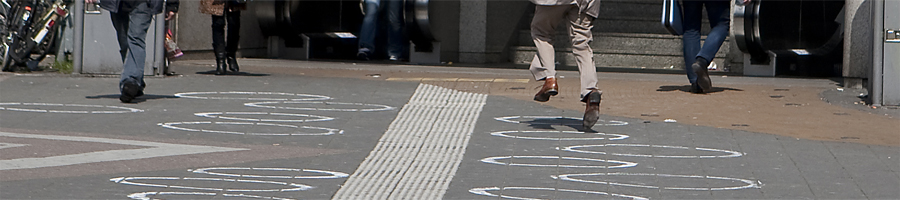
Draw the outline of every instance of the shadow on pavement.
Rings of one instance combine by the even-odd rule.
[[[256,77],[261,76],[271,76],[271,74],[259,74],[255,73],[239,72],[233,72],[229,71],[226,75],[218,75],[221,76],[252,76]],[[206,71],[196,72],[196,74],[209,75],[215,75],[215,70],[209,70],[211,71]]]
[[[153,99],[168,99],[179,98],[179,97],[171,95],[160,95],[146,94],[133,99],[131,103],[138,103]],[[85,98],[90,99],[115,99],[119,100],[120,94],[109,94],[107,95],[86,96]]]
[[[688,93],[690,93],[691,85],[684,85],[680,86],[672,85],[663,85],[665,86],[660,86],[656,91],[664,92],[675,91],[680,91]],[[712,93],[722,92],[727,90],[734,91],[745,91],[741,89],[732,88],[720,87],[712,87],[711,91],[707,92],[707,94]]]
[[[582,120],[578,119],[568,118],[539,118],[529,121],[523,121],[519,123],[529,124],[527,126],[537,129],[554,129],[552,126],[554,125],[567,126],[577,130],[581,132],[592,133],[598,132],[591,129],[587,130],[583,128],[583,124]]]

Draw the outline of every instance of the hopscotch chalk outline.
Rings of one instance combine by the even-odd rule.
[[[492,132],[491,135],[496,136],[511,138],[520,139],[543,140],[566,141],[571,141],[594,140],[620,140],[625,139],[630,137],[630,136],[622,134],[593,133],[588,133],[576,131],[500,131],[496,132]],[[600,137],[571,138],[564,138],[536,137],[518,136],[510,135],[507,133],[557,133],[578,134],[582,134],[586,135],[590,134],[616,136],[612,138]]]
[[[602,147],[639,147],[662,148],[678,149],[687,150],[691,150],[690,147],[679,146],[659,145],[637,144],[600,144],[598,145],[581,145],[569,146],[562,149],[557,147],[558,150],[580,153],[595,154],[605,154],[618,156],[635,157],[665,158],[729,158],[740,157],[745,154],[740,152],[727,150],[698,147],[694,148],[694,150],[717,152],[727,153],[729,155],[715,156],[679,156],[661,155],[639,154],[617,153],[611,153],[596,151],[578,150],[579,148]]]
[[[687,175],[659,174],[645,173],[588,173],[584,174],[567,174],[551,177],[555,179],[576,182],[600,184],[633,187],[652,189],[682,190],[703,191],[740,190],[738,189],[760,188],[760,184],[750,180],[737,178],[713,176]],[[712,179],[734,181],[738,181],[748,184],[743,186],[711,188],[689,187],[664,187],[635,184],[618,183],[612,182],[595,181],[572,178],[574,176],[655,176],[660,177],[683,178],[695,178]]]
[[[221,122],[199,121],[197,122],[174,122],[158,123],[157,125],[167,128],[172,129],[185,131],[198,132],[219,133],[241,135],[277,136],[323,136],[337,134],[343,134],[344,130],[310,126],[301,126],[281,124],[251,122]],[[272,126],[300,129],[315,129],[328,131],[324,133],[250,133],[230,131],[224,131],[200,129],[194,129],[178,127],[176,125],[197,125],[199,124],[231,125],[249,125]]]
[[[286,93],[278,92],[252,92],[232,91],[227,92],[188,92],[176,93],[174,96],[181,98],[201,99],[208,100],[240,100],[263,101],[317,101],[330,100],[333,98],[326,96],[321,95],[305,94]],[[193,96],[196,95],[207,95],[209,94],[228,95],[232,94],[247,95],[272,95],[293,96],[308,97],[306,98],[295,99],[283,98],[255,98],[249,97],[245,98],[233,97],[215,97]]]
[[[152,187],[172,188],[179,189],[201,190],[210,191],[239,192],[277,192],[302,191],[312,189],[316,187],[303,184],[283,182],[240,179],[212,178],[175,177],[116,177],[109,180],[113,182],[122,184],[139,186]],[[178,180],[201,181],[218,181],[233,182],[248,183],[269,184],[286,186],[290,186],[292,188],[278,189],[233,189],[213,188],[195,187],[174,185],[156,184],[133,182],[129,180]]]
[[[301,110],[308,111],[322,111],[345,112],[369,112],[382,111],[395,110],[396,108],[391,106],[376,104],[353,103],[337,102],[313,101],[267,101],[265,102],[260,102],[244,103],[245,106],[262,108],[277,109]],[[314,104],[337,105],[347,105],[362,106],[379,107],[381,108],[361,109],[351,109],[329,108],[300,107],[269,106],[266,106],[263,104]]]
[[[336,119],[332,117],[304,114],[282,113],[258,112],[205,112],[203,113],[194,113],[195,116],[219,119],[245,121],[272,122],[295,123],[311,122],[328,121]],[[271,119],[257,119],[251,118],[229,117],[224,115],[266,115],[281,116],[304,117],[309,117],[314,119],[302,120],[293,120]]]
[[[241,167],[213,167],[209,168],[203,168],[192,170],[187,170],[194,173],[205,174],[220,176],[234,177],[255,178],[265,178],[288,179],[325,179],[344,178],[349,176],[349,174],[338,172],[322,170],[306,169],[278,168],[263,168]],[[224,173],[212,172],[214,170],[245,170],[276,171],[304,172],[318,173],[325,174],[331,174],[328,176],[281,176],[259,175],[233,174],[228,173]]]
[[[216,196],[218,193],[200,192],[140,192],[138,193],[133,193],[126,196],[132,199],[143,200],[149,200],[154,199],[147,196],[166,195],[195,195],[212,196]],[[286,200],[293,200],[293,199],[277,197],[270,197],[254,195],[242,194],[233,194],[223,193],[222,196],[229,197],[239,197],[261,199]]]
[[[512,187],[490,187],[474,188],[469,190],[469,192],[474,194],[495,197],[499,197],[508,199],[531,200],[541,200],[536,198],[518,197],[505,195],[501,194],[499,195],[488,192],[489,191],[514,190],[533,190],[546,191],[567,192],[580,193],[602,195],[618,197],[629,198],[636,200],[649,200],[649,198],[630,195],[619,194],[596,191],[577,190],[571,189],[546,188],[544,187],[520,187],[514,186]]]
[[[41,103],[30,103],[8,102],[0,103],[0,110],[18,111],[25,112],[50,113],[80,114],[116,114],[129,113],[144,112],[144,110],[132,108],[116,106],[96,105],[74,104]],[[109,108],[125,110],[126,111],[74,111],[58,110],[36,109],[14,108],[4,107],[9,105],[16,106],[16,105],[29,106],[51,106],[74,107],[104,108]]]
[[[624,161],[612,160],[607,160],[587,158],[572,157],[550,156],[497,156],[481,159],[480,161],[485,163],[510,166],[535,167],[552,167],[575,168],[602,168],[606,169],[621,168],[627,168],[636,166],[638,163]],[[560,165],[538,164],[504,163],[496,160],[510,159],[514,159],[558,159],[567,160],[590,161],[594,162],[615,163],[620,165],[612,166],[605,166],[583,165]]]
[[[580,118],[570,117],[558,116],[509,116],[505,117],[497,117],[493,119],[503,122],[519,124],[524,122],[519,121],[515,121],[512,119],[567,119],[581,121],[584,119]],[[613,120],[608,121],[604,120],[599,120],[595,126],[621,126],[628,125],[628,122]],[[532,123],[534,124],[538,124],[561,125],[583,125],[579,123],[575,124],[566,124],[544,123]],[[610,122],[608,123],[598,123],[600,122]]]

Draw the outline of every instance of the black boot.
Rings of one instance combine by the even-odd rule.
[[[230,70],[233,72],[239,72],[239,67],[235,57],[232,53],[231,55],[226,56],[228,68]]]
[[[217,53],[215,54],[216,58],[216,70],[215,74],[218,75],[225,75],[227,66],[226,63],[226,57],[224,53]]]

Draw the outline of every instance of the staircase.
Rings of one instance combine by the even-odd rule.
[[[660,17],[662,10],[662,0],[601,0],[601,8],[600,15],[594,22],[592,48],[594,52],[594,61],[599,71],[612,71],[624,69],[638,69],[653,70],[671,73],[677,73],[682,72],[684,67],[681,36],[670,35],[661,24]],[[529,27],[525,27],[526,29],[519,32],[518,46],[511,47],[511,60],[518,64],[529,64],[536,53],[536,49],[531,38]],[[575,59],[571,52],[571,47],[566,29],[561,25],[553,42],[557,50],[556,55],[560,68],[575,69]],[[723,44],[714,61],[721,70],[724,66],[725,57],[730,49],[730,38]],[[704,15],[703,38],[708,32],[708,23]]]

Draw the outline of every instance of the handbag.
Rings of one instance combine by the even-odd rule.
[[[683,20],[680,3],[676,0],[663,0],[663,9],[661,19],[662,24],[666,29],[670,33],[674,35],[682,35],[683,33],[682,18]]]

